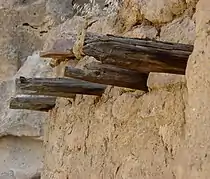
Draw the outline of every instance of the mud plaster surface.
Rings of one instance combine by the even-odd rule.
[[[50,178],[55,179],[61,178],[94,179],[173,179],[199,178],[204,179],[209,178],[210,173],[209,144],[209,120],[210,112],[209,108],[210,80],[209,57],[210,59],[209,48],[210,6],[208,0],[200,0],[196,8],[196,14],[185,15],[182,11],[185,6],[193,6],[198,1],[186,1],[186,4],[176,11],[177,15],[182,13],[184,20],[179,21],[179,17],[175,19],[168,19],[163,15],[160,20],[169,21],[168,24],[161,25],[160,29],[163,29],[160,38],[182,41],[195,44],[195,48],[189,60],[187,69],[186,78],[184,77],[162,74],[151,74],[148,83],[152,90],[146,94],[139,91],[131,92],[126,91],[121,88],[116,88],[108,87],[102,98],[78,95],[74,101],[62,99],[58,99],[56,107],[50,114],[45,130],[45,153],[43,178],[46,179]],[[133,26],[140,17],[140,13],[135,20],[127,18],[122,12],[124,24]],[[126,29],[131,37],[135,27]],[[184,28],[171,28],[170,23]],[[156,31],[152,30],[151,35],[157,36]],[[143,30],[141,30],[139,36],[144,36]],[[178,29],[183,29],[182,33],[177,33]],[[166,7],[166,12],[175,13],[167,10],[171,8]],[[194,34],[193,29],[196,20],[196,27]],[[196,36],[195,43],[192,35]],[[137,29],[133,35],[137,36]],[[150,19],[156,17],[151,15]],[[145,35],[150,36],[150,32]],[[134,12],[142,12],[138,10]]]

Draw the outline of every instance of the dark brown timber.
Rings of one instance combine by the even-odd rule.
[[[147,91],[148,90],[147,86],[147,82],[148,74],[145,74],[130,70],[120,68],[110,65],[102,64],[98,62],[93,62],[84,66],[84,70],[76,68],[70,67],[71,66],[65,67],[64,77],[65,76],[88,81],[103,84],[129,88],[143,90],[143,91]]]
[[[172,73],[177,74],[185,74],[185,71],[188,59],[193,50],[193,45],[182,44],[178,43],[171,43],[146,39],[132,38],[115,36],[111,35],[102,35],[90,33],[87,33],[85,39],[84,45],[82,50],[85,55],[92,56],[98,60],[105,64],[109,64],[128,69],[135,70],[139,71],[139,72],[148,74],[150,72]],[[72,49],[75,38],[66,41],[62,40],[55,43],[54,48],[50,51],[41,53],[41,57],[60,58],[73,58]],[[71,51],[67,50],[65,49],[71,49]],[[71,35],[75,37],[75,35]]]
[[[21,77],[18,79],[16,79],[16,89],[17,91],[21,91],[22,94],[31,94],[42,95],[53,96],[71,98],[73,93],[74,94],[96,95],[98,96],[102,95],[106,87],[105,85],[104,85],[93,83],[88,82],[80,80],[63,78],[29,78]]]
[[[30,96],[20,96],[12,97],[10,101],[10,106],[9,104],[10,109],[23,109],[30,110],[41,111],[46,112],[53,108],[55,105],[56,98],[55,97],[41,96],[32,96],[28,95]]]
[[[146,73],[153,72],[170,73],[179,74],[185,74],[185,71],[188,59],[193,50],[193,46],[191,45],[163,42],[146,39],[128,38],[124,37],[120,37],[109,35],[104,36],[100,35],[86,35],[83,51],[85,55],[92,56],[103,63],[109,64],[128,69],[136,70],[140,72]]]

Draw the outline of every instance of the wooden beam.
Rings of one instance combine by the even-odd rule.
[[[40,57],[45,58],[64,58],[64,59],[69,58],[72,59],[70,58],[74,58],[74,56],[73,52],[69,51],[70,52],[66,52],[58,51],[59,52],[53,51],[48,51],[44,52],[40,52]]]
[[[145,39],[122,37],[110,35],[102,35],[90,33],[86,33],[85,40],[82,50],[85,55],[92,56],[98,60],[105,64],[109,64],[114,65],[119,67],[138,71],[142,73],[157,72],[165,73],[182,74],[184,75],[188,59],[193,50],[193,45],[182,44],[178,43],[170,43],[161,41],[157,41],[149,39]],[[60,58],[73,58],[74,56],[72,50],[75,37],[67,42],[61,41],[50,51],[41,53],[41,57]],[[71,49],[70,51],[66,51],[66,49]],[[63,48],[57,48],[61,46]]]
[[[71,98],[75,98],[76,94],[68,93],[61,92],[57,91],[47,91],[46,89],[40,90],[36,89],[38,90],[21,89],[19,86],[16,89],[16,94],[20,94],[33,95],[42,95],[51,96],[58,97]]]
[[[73,93],[73,95],[78,94],[92,95],[101,96],[104,91],[106,87],[105,85],[87,82],[81,80],[62,78],[29,78],[21,77],[18,79],[16,79],[16,89],[17,91],[21,91],[22,94],[34,94],[33,92],[38,95],[42,95],[62,97],[71,98]]]
[[[31,78],[27,79],[23,77],[18,78],[20,79],[16,79],[16,93],[18,94],[35,95],[42,95],[58,97],[73,98],[75,98],[76,94],[65,92],[58,89],[56,91],[56,86],[54,90],[53,88],[53,78],[45,79],[52,82],[51,85],[45,83],[47,82],[42,80],[45,80],[42,78],[34,78],[36,79]],[[41,85],[43,84],[44,86]],[[57,85],[59,85],[58,83]]]
[[[129,88],[143,90],[143,91],[147,91],[148,90],[147,86],[147,82],[148,74],[145,74],[130,70],[115,67],[115,66],[103,64],[97,62],[93,62],[84,66],[84,70],[76,68],[70,67],[71,66],[65,67],[65,69],[64,76],[84,80],[101,84],[112,85],[116,86]]]
[[[9,108],[12,109],[23,109],[30,110],[41,111],[46,112],[53,108],[55,105],[56,98],[55,97],[41,96],[15,96],[17,97],[12,97],[10,101]]]
[[[86,35],[85,42],[83,48],[83,52],[85,55],[92,56],[103,63],[109,64],[128,69],[136,70],[143,73],[155,72],[168,73],[181,74],[185,74],[185,70],[189,56],[192,52],[194,46],[190,45],[172,43],[157,41],[146,39],[120,37],[109,35],[104,36],[100,35]]]

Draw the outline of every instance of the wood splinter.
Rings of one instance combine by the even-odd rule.
[[[124,87],[129,88],[136,89],[144,91],[148,91],[147,84],[147,82],[148,74],[140,73],[139,72],[130,70],[124,69],[110,65],[103,64],[96,62],[92,62],[90,63],[85,65],[83,69],[74,68],[69,66],[65,67],[65,69],[64,76],[69,77],[76,78],[74,79],[79,79],[101,84],[112,85],[120,87]]]
[[[40,52],[40,57],[45,58],[60,58],[65,59],[66,58],[70,58],[70,59],[75,57],[72,51],[67,52],[57,51],[47,51],[45,52]]]
[[[74,59],[75,57],[75,56],[72,50],[71,50],[75,42],[75,38],[73,34],[71,39],[60,39],[56,40],[51,49],[47,50],[49,51],[40,52],[40,54],[39,54],[41,58],[50,58],[50,66],[54,68],[54,67],[58,66],[61,62],[66,61],[70,59]]]

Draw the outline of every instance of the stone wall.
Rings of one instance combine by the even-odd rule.
[[[101,97],[78,95],[75,100],[59,99],[55,108],[51,111],[45,127],[45,135],[44,144],[45,150],[43,179],[75,178],[80,179],[88,178],[95,179],[103,178],[112,179],[129,179],[163,179],[208,178],[209,174],[209,115],[209,77],[210,71],[208,63],[210,57],[209,48],[210,2],[206,0],[200,0],[196,6],[197,0],[157,0],[126,0],[116,16],[115,14],[100,18],[89,30],[93,32],[108,33],[133,37],[146,37],[175,42],[194,44],[195,48],[188,62],[186,76],[151,73],[148,80],[148,85],[150,92],[146,93],[109,86]],[[53,34],[49,34],[49,39],[56,38],[55,33],[67,38],[69,32],[76,31],[79,18],[75,17],[56,28]],[[81,66],[87,61],[83,59],[76,65]]]

